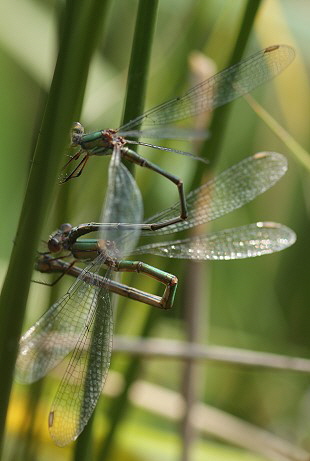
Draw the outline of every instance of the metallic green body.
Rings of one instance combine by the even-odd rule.
[[[111,143],[110,139],[103,136],[103,132],[101,131],[98,131],[87,134],[84,134],[81,139],[80,142],[80,146],[84,149],[88,151],[89,155],[92,155],[92,149],[97,148],[109,149],[111,152]],[[97,154],[94,151],[94,155],[99,155],[103,155],[103,152],[101,150],[101,154],[97,153]]]

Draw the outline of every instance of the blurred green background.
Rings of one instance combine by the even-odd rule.
[[[280,222],[294,229],[298,237],[296,244],[284,252],[250,260],[190,264],[148,257],[142,260],[178,275],[180,282],[174,308],[171,312],[153,312],[148,336],[183,339],[188,336],[188,317],[195,317],[198,342],[309,358],[310,339],[308,318],[310,245],[309,240],[309,171],[252,110],[243,99],[233,103],[216,158],[216,171],[220,171],[253,153],[266,150],[281,152],[288,158],[289,171],[279,184],[247,206],[216,222],[211,229],[220,229],[265,220]],[[0,29],[0,84],[1,94],[0,117],[1,153],[0,186],[1,221],[0,232],[0,276],[4,277],[17,226],[34,148],[55,63],[61,1],[25,0],[19,3],[9,2],[2,9],[2,25]],[[226,66],[233,49],[247,2],[222,0],[160,0],[151,59],[145,108],[149,108],[185,91],[199,79],[190,64],[193,52],[199,51],[214,60],[215,69],[221,70]],[[195,372],[196,398],[208,404],[273,433],[299,447],[310,450],[310,398],[309,377],[305,374],[200,362]],[[244,56],[273,44],[289,44],[296,49],[296,59],[283,74],[253,93],[268,112],[306,149],[310,147],[309,128],[310,98],[308,73],[310,64],[309,46],[310,32],[309,28],[310,4],[307,0],[266,0],[261,2]],[[88,130],[117,127],[121,118],[138,1],[113,0],[110,5],[105,27],[90,72],[81,120]],[[130,404],[125,406],[112,449],[118,460],[180,460],[181,442],[186,435],[179,422],[141,407]],[[54,446],[48,435],[46,421],[49,407],[62,371],[56,370],[45,382],[35,421],[31,421],[32,411],[29,406],[29,387],[16,385],[11,399],[4,459],[26,459],[23,450],[29,423],[33,430],[31,459],[72,459],[71,447],[61,449]],[[53,192],[55,197],[42,237],[43,241],[64,220],[73,224],[98,220],[105,192],[109,158],[91,158],[80,180],[57,186]],[[197,434],[190,459],[277,459],[272,457],[260,458],[225,442],[225,430],[213,437],[211,416],[205,433]],[[136,168],[136,178],[144,198],[145,218],[177,201],[175,187],[154,173]],[[184,386],[184,363],[171,359],[144,359],[138,374],[139,378],[178,393]],[[202,164],[173,154],[140,148],[140,154],[184,179],[187,191]],[[120,300],[115,326],[115,334],[139,336],[150,308],[133,302]],[[25,327],[29,327],[57,296],[61,295],[72,281],[67,280],[51,294],[48,288],[32,284]],[[113,459],[99,457],[100,447],[109,429],[112,397],[101,398],[96,414],[92,437],[93,459]],[[131,359],[130,355],[114,353],[107,389],[117,389],[121,375]],[[156,283],[134,277],[134,282],[140,289],[158,291]],[[173,147],[194,151],[197,146],[172,143]],[[151,401],[155,398],[150,389],[144,398]],[[40,385],[31,390],[34,401]],[[34,273],[34,278],[41,280],[43,276]],[[65,219],[60,213],[66,208]]]

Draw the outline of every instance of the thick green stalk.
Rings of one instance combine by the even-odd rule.
[[[122,123],[128,122],[143,113],[147,78],[151,52],[152,39],[155,27],[158,0],[140,1],[138,9],[132,48],[131,56],[128,73],[126,95]],[[131,162],[124,162],[129,170],[133,172],[135,165]]]
[[[34,155],[17,232],[14,241],[14,245],[0,300],[0,367],[3,371],[0,382],[1,405],[0,410],[0,448],[2,444],[6,415],[13,377],[14,367],[27,299],[34,257],[42,226],[51,202],[52,192],[57,179],[59,162],[67,142],[69,129],[73,120],[78,114],[78,108],[85,86],[91,55],[97,40],[98,33],[105,6],[105,2],[101,0],[92,0],[88,2],[81,2],[79,8],[70,0],[66,6],[60,46],[53,79],[42,122]]]
[[[81,461],[93,459],[93,449],[92,438],[94,423],[95,415],[95,411],[94,411],[83,431],[78,438],[75,444],[73,453],[72,460],[77,461]]]
[[[131,359],[123,376],[124,378],[124,386],[122,391],[116,399],[112,401],[109,409],[108,416],[110,427],[103,444],[102,445],[99,450],[98,460],[102,461],[111,459],[111,450],[117,430],[119,426],[119,423],[123,418],[129,406],[128,395],[131,385],[139,377],[141,363],[142,361],[140,357],[136,356]],[[156,320],[157,313],[154,309],[150,309],[145,319],[143,327],[139,337],[145,338],[149,336]]]

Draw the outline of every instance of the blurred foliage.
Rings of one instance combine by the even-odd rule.
[[[193,266],[182,262],[167,262],[158,257],[145,257],[144,261],[178,275],[180,283],[173,312],[157,312],[151,336],[181,338],[186,336],[184,328],[184,298],[188,287],[187,299],[196,299],[202,320],[199,326],[200,342],[301,356],[310,358],[310,339],[308,321],[310,241],[309,236],[309,174],[288,149],[255,114],[243,99],[232,104],[228,123],[217,158],[217,172],[256,152],[265,150],[281,152],[289,158],[289,171],[279,184],[247,206],[216,222],[211,228],[218,229],[264,220],[282,222],[296,231],[298,239],[293,247],[281,253],[248,260],[204,263]],[[33,136],[40,123],[54,65],[57,45],[59,0],[27,0],[21,3],[8,2],[2,10],[2,26],[0,30],[0,86],[1,90],[0,125],[2,156],[0,174],[0,208],[2,217],[0,231],[0,272],[4,274],[13,243],[31,161],[30,156],[35,140]],[[160,2],[152,52],[145,108],[151,107],[185,91],[193,84],[188,62],[190,52],[198,50],[213,59],[219,69],[224,68],[232,51],[246,2],[221,0],[170,0]],[[285,372],[241,369],[233,366],[207,365],[199,367],[200,399],[277,434],[310,451],[309,382],[308,376]],[[264,107],[306,150],[310,149],[309,127],[310,97],[309,78],[310,56],[308,52],[310,3],[306,0],[264,0],[261,5],[244,56],[269,45],[285,42],[295,47],[297,58],[281,76],[257,90],[254,95]],[[121,119],[137,2],[114,0],[110,6],[105,30],[91,68],[81,121],[90,130],[117,127]],[[178,425],[152,414],[131,409],[126,415],[118,435],[114,453],[117,458],[127,460],[179,459]],[[106,187],[108,158],[92,158],[81,178],[59,187],[58,195],[45,226],[43,241],[60,224],[57,209],[64,200],[68,209],[65,221],[75,224],[98,220]],[[175,188],[166,180],[151,172],[136,168],[136,178],[144,199],[146,217],[177,200]],[[40,460],[70,459],[70,448],[56,449],[48,437],[45,425],[50,400],[59,381],[49,377],[44,389],[34,432]],[[141,377],[173,390],[179,391],[182,374],[182,364],[172,360],[145,360]],[[190,184],[201,164],[189,159],[145,148],[142,155],[184,179],[185,185]],[[149,308],[130,301],[121,300],[114,328],[118,334],[138,335]],[[27,388],[16,385],[9,414],[6,459],[10,459],[17,446],[17,434],[21,427]],[[259,459],[233,448],[222,452],[217,443],[200,439],[192,459]],[[48,287],[32,285],[25,328],[29,326],[49,305]],[[96,413],[94,439],[98,444],[109,423],[104,417],[110,399],[103,398]],[[126,355],[113,354],[112,370],[123,371],[129,359]],[[138,287],[146,290],[159,290],[155,282],[134,277]],[[200,279],[199,298],[191,289],[191,275]],[[173,147],[194,151],[194,147],[174,142]],[[62,294],[71,281],[67,279],[57,291]],[[186,288],[182,282],[187,271]],[[42,280],[42,275],[34,274],[34,278]]]

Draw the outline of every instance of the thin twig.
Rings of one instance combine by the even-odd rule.
[[[243,349],[219,346],[204,345],[183,341],[163,339],[132,339],[128,337],[120,336],[114,336],[114,352],[123,352],[151,358],[151,357],[174,358],[180,360],[205,360],[250,367],[268,368],[306,373],[310,373],[310,360],[298,357],[293,357],[265,352],[261,352]]]

